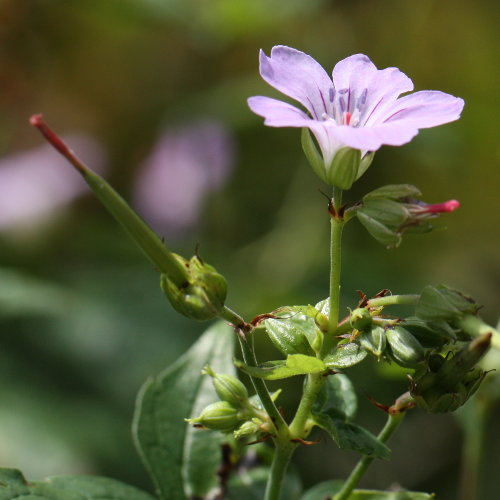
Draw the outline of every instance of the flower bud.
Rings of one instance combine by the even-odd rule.
[[[368,331],[363,331],[359,338],[360,343],[363,348],[369,351],[379,359],[384,352],[386,347],[386,334],[383,327],[379,326],[375,326]]]
[[[350,315],[350,323],[352,327],[358,330],[363,331],[368,329],[372,324],[373,319],[368,309],[364,308],[357,308],[352,311]]]
[[[242,382],[235,377],[230,375],[215,373],[208,364],[203,370],[202,373],[210,375],[212,377],[212,381],[217,394],[221,400],[225,401],[237,407],[241,407],[243,403],[247,401],[249,396],[246,388]]]
[[[206,320],[211,319],[217,316],[223,307],[227,292],[227,283],[223,276],[216,271],[213,267],[205,263],[198,257],[194,256],[188,261],[178,255],[174,254],[177,259],[181,262],[188,272],[189,280],[185,285],[177,286],[166,274],[162,274],[160,284],[162,289],[174,308],[180,313],[192,319],[199,320]]]
[[[425,371],[418,373],[411,381],[410,391],[416,403],[430,413],[440,413],[454,411],[465,403],[476,391],[486,375],[485,371],[475,365],[489,349],[491,340],[491,334],[485,334],[471,342],[454,356],[444,357],[437,355],[432,356]]]
[[[386,329],[386,337],[391,349],[391,353],[393,358],[400,366],[412,368],[417,366],[419,362],[423,361],[425,352],[424,349],[417,339],[408,331],[402,327],[398,326]]]
[[[201,426],[213,430],[217,430],[226,433],[234,431],[244,419],[240,417],[238,409],[226,401],[218,401],[207,406],[202,412],[198,418],[186,419],[187,422],[196,426]]]
[[[237,439],[248,436],[257,432],[258,432],[262,423],[257,419],[253,419],[243,423],[238,429],[234,431],[234,437]]]

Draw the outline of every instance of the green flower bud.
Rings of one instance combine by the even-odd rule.
[[[208,320],[217,316],[223,307],[227,292],[227,283],[223,276],[218,273],[213,267],[205,263],[198,257],[194,256],[188,261],[178,255],[174,254],[187,270],[189,276],[189,280],[184,286],[177,286],[166,274],[162,274],[160,284],[162,289],[174,308],[180,313],[189,318],[197,320]]]
[[[347,147],[343,147],[337,151],[329,167],[327,167],[326,172],[327,182],[342,189],[350,189],[353,183],[358,178],[358,172],[361,162],[361,151]]]
[[[213,430],[217,430],[226,433],[232,432],[240,425],[244,418],[241,418],[239,410],[226,401],[218,401],[207,406],[202,412],[198,418],[186,419],[187,422],[196,426],[201,426]]]
[[[238,429],[234,431],[234,437],[237,439],[251,435],[259,431],[260,427],[262,423],[259,419],[252,419],[251,421],[247,421],[242,424]]]
[[[399,326],[395,326],[386,330],[386,337],[391,349],[391,353],[393,358],[400,366],[412,368],[418,365],[418,363],[424,360],[424,349],[417,339],[409,332],[405,329]]]
[[[373,319],[368,309],[364,308],[357,308],[352,311],[350,317],[350,323],[352,327],[358,330],[363,331],[367,330],[372,324]]]
[[[237,407],[242,407],[244,403],[248,400],[249,395],[247,390],[243,383],[235,377],[225,374],[221,374],[215,373],[207,364],[202,373],[210,375],[213,379],[212,381],[217,394],[221,400],[226,401]]]
[[[492,335],[485,334],[470,343],[464,348],[453,356],[444,357],[437,355],[430,357],[427,369],[419,373],[412,379],[410,391],[416,403],[430,413],[440,413],[454,411],[465,403],[476,391],[486,375],[485,371],[475,365],[489,349]]]

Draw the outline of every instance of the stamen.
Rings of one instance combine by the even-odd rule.
[[[330,102],[334,103],[333,102],[335,97],[335,90],[333,87],[329,89],[329,98]]]
[[[367,88],[365,88],[362,93],[360,97],[358,102],[362,107],[366,102],[367,96],[367,92],[368,92]]]
[[[339,97],[339,105],[342,113],[345,112],[346,108],[346,104],[343,97]],[[340,91],[339,92],[340,94]]]

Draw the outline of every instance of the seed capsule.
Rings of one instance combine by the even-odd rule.
[[[395,326],[386,330],[386,334],[387,340],[391,348],[392,355],[395,361],[402,366],[412,368],[417,366],[424,358],[424,349],[417,339],[409,332],[405,329],[399,326]]]
[[[248,391],[242,382],[235,377],[230,375],[216,373],[207,365],[202,372],[211,376],[214,387],[220,399],[228,402],[237,407],[241,407],[244,402],[248,400]]]

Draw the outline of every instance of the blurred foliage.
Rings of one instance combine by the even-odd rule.
[[[303,159],[298,130],[266,128],[246,107],[246,98],[254,94],[277,95],[258,76],[258,50],[285,43],[311,54],[330,71],[336,61],[355,52],[367,53],[379,67],[398,66],[414,80],[416,89],[438,89],[464,98],[467,104],[461,121],[422,133],[407,146],[379,150],[371,168],[348,196],[353,201],[386,182],[416,184],[430,203],[456,198],[463,204],[458,212],[446,218],[447,231],[406,237],[401,249],[384,251],[355,222],[346,229],[342,291],[345,305],[355,305],[357,288],[371,295],[386,287],[397,293],[415,293],[428,283],[444,283],[463,290],[485,305],[482,314],[491,323],[497,322],[499,264],[498,195],[500,150],[497,140],[498,43],[494,1],[380,0],[211,0],[1,0],[0,7],[0,153],[2,157],[40,145],[41,139],[26,123],[31,113],[43,111],[48,122],[61,132],[83,132],[97,138],[108,152],[108,180],[129,199],[142,162],[163,130],[207,118],[221,121],[234,136],[238,155],[229,182],[205,201],[196,226],[168,242],[180,253],[191,255],[198,242],[201,255],[229,278],[229,305],[249,317],[288,303],[314,303],[326,296],[328,285],[328,219],[321,185]],[[35,225],[15,227],[0,234],[0,394],[0,458],[3,466],[19,467],[32,479],[60,473],[81,472],[105,474],[141,486],[149,484],[130,441],[129,428],[135,394],[144,379],[178,357],[205,327],[175,315],[159,290],[158,277],[133,245],[92,197],[87,196]],[[376,462],[362,485],[381,489],[398,480],[410,489],[436,491],[441,500],[457,499],[461,434],[452,416],[428,416],[415,410],[392,442],[394,457],[390,465]],[[296,455],[305,484],[345,476],[356,459],[323,442]],[[405,389],[404,377],[367,362],[352,371],[357,390],[387,404]],[[488,443],[484,451],[482,499],[492,498],[500,450]],[[367,402],[361,408],[362,423],[376,431],[384,419]],[[492,425],[498,406],[488,421],[489,443],[498,443],[499,430]],[[301,386],[297,381],[287,386],[288,404],[292,404]]]

